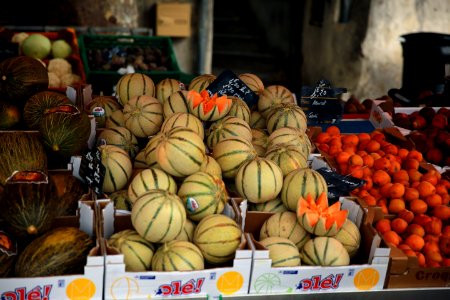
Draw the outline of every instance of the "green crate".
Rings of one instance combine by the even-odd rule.
[[[84,67],[87,83],[91,84],[95,94],[102,92],[106,95],[112,94],[114,87],[122,75],[117,72],[117,67],[112,64],[110,69],[105,69],[104,64],[114,55],[119,59],[131,59],[138,51],[140,55],[143,50],[145,58],[154,57],[157,65],[162,67],[158,69],[144,70],[136,68],[136,72],[145,74],[152,78],[155,84],[166,78],[180,79],[185,78],[178,65],[174,51],[171,38],[167,37],[134,36],[124,35],[103,35],[85,34],[79,36],[79,42],[80,52]]]

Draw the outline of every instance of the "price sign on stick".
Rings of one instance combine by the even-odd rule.
[[[231,96],[235,96],[245,101],[250,108],[257,104],[258,99],[258,95],[251,90],[239,77],[229,70],[225,70],[205,89],[212,95],[216,93],[220,96],[224,95]]]
[[[346,92],[346,88],[332,88],[328,80],[322,79],[313,87],[307,86],[303,86],[301,90],[301,106],[306,115],[308,120],[308,125],[312,125],[328,123],[331,124],[338,123],[342,118],[343,110],[343,106],[341,102],[338,98],[338,95]]]
[[[89,150],[84,153],[81,160],[80,169],[79,173],[81,177],[96,194],[99,195],[103,194],[102,190],[103,182],[105,174],[105,168],[101,161],[101,153],[96,146],[91,150]]]

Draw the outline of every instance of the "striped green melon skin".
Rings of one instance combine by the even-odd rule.
[[[157,147],[163,138],[164,134],[160,132],[160,133],[157,134],[151,137],[148,142],[144,149],[145,153],[145,159],[147,166],[147,167],[151,168],[155,167],[159,167],[159,165],[157,159],[157,153],[156,151]]]
[[[134,158],[133,163],[133,168],[136,169],[140,169],[147,168],[147,164],[145,158],[145,148],[139,151]]]
[[[136,137],[145,138],[150,136],[160,131],[161,126],[163,122],[163,115],[162,106],[157,99],[151,96],[143,95],[131,98],[125,106],[123,110],[125,127],[131,131]]]
[[[301,108],[297,105],[293,103],[280,103],[270,109],[266,117],[266,127],[269,133],[269,134],[279,128],[285,127],[289,127],[298,128],[301,132],[305,133],[307,128],[307,119],[306,115]]]
[[[316,171],[309,168],[300,168],[302,169],[297,169],[291,172],[284,177],[283,185],[281,192],[281,199],[286,207],[290,210],[295,212],[297,208],[298,200],[301,197],[305,198],[310,193],[315,200],[323,192],[328,193],[328,187],[326,182],[322,175]]]
[[[232,104],[230,109],[228,113],[228,116],[232,116],[240,118],[250,124],[250,116],[251,114],[250,109],[246,102],[239,98],[234,96],[229,96],[227,97],[232,99]]]
[[[316,237],[306,242],[300,254],[302,262],[308,265],[321,266],[342,266],[349,265],[350,259],[348,252],[340,242],[334,238],[330,237]]]
[[[278,146],[273,148],[265,153],[265,157],[275,162],[281,169],[283,173],[283,176],[285,176],[292,171],[300,168],[304,168],[308,167],[308,162],[307,155],[300,149],[296,146],[279,144]]]
[[[158,249],[154,255],[152,261],[152,271],[185,271],[204,270],[204,261],[203,256],[199,248],[194,244],[188,241],[175,240],[163,244]]]
[[[219,164],[212,156],[208,155],[206,155],[204,160],[201,165],[200,170],[200,171],[205,172],[218,177],[221,178],[222,178],[222,172],[221,168]]]
[[[222,176],[225,178],[234,178],[236,175],[241,165],[247,160],[255,158],[257,154],[252,144],[246,140],[238,137],[228,138],[222,140],[218,143],[215,146],[212,153],[213,158],[218,162],[222,171]]]
[[[298,216],[298,223],[307,231],[316,236],[325,236],[334,237],[337,233],[339,230],[338,226],[336,221],[334,222],[327,228],[326,219],[323,217],[319,217],[318,221],[313,225],[315,226],[311,226],[312,223],[307,213],[304,213]]]
[[[204,129],[203,124],[200,119],[192,114],[179,112],[181,113],[174,113],[164,121],[161,127],[161,132],[165,133],[169,131],[173,128],[179,127],[186,128],[190,128],[199,135],[202,140],[204,139]]]
[[[266,127],[266,121],[265,119],[260,112],[255,110],[256,111],[251,111],[250,121],[249,124],[251,128],[260,129],[265,129]]]
[[[251,142],[252,136],[251,129],[247,122],[239,118],[231,116],[227,116],[217,121],[212,124],[208,130],[207,134],[207,138],[206,142],[209,149],[213,150],[216,144],[222,140],[227,138],[234,137],[239,137]]]
[[[283,212],[279,212],[274,214],[266,220],[261,228],[260,233],[260,240],[264,239],[268,237],[279,237],[286,238],[292,241],[297,247],[300,252],[303,246],[307,241],[311,239],[310,234],[297,222],[297,218],[296,213],[289,211],[285,211]]]
[[[260,203],[254,204],[256,203],[249,203],[249,210],[256,211],[266,212],[270,212],[274,213],[287,211],[287,209],[279,197],[275,197],[277,198],[270,200],[266,202]]]
[[[181,91],[177,91],[170,95],[164,103],[163,106],[163,110],[164,118],[167,118],[166,119],[172,115],[179,112],[185,113],[189,113],[189,110],[187,97],[188,91],[183,90]]]
[[[151,262],[155,252],[155,246],[151,243],[141,237],[136,231],[131,229],[127,229],[116,233],[111,236],[108,240],[109,246],[116,248],[119,252],[124,255],[124,260],[126,271],[131,272],[138,272],[147,271],[151,269]]]
[[[250,73],[244,73],[239,75],[238,74],[239,80],[240,79],[254,92],[258,95],[264,90],[264,85],[262,81],[257,75]]]
[[[131,177],[132,173],[132,163],[128,153],[124,150],[116,146],[110,145],[102,145],[98,147],[101,154],[101,159],[102,163],[105,168],[105,174],[102,188],[104,193],[111,193],[123,189],[128,183]]]
[[[186,221],[182,230],[179,235],[174,238],[175,240],[179,240],[193,242],[194,230],[195,232],[196,225],[194,222],[189,219],[186,219]]]
[[[255,158],[244,162],[240,167],[236,175],[235,180],[236,188],[240,196],[254,203],[259,203],[266,202],[275,198],[281,191],[283,184],[283,175],[281,169],[272,161],[268,159],[260,157]]]
[[[293,95],[290,90],[283,86],[279,85],[272,85],[265,88],[259,96],[258,105],[258,110],[265,119],[269,113],[270,109],[274,106],[281,103],[295,103],[295,99]]]
[[[224,182],[219,178],[204,172],[197,172],[184,179],[178,191],[178,195],[181,199],[185,206],[188,217],[192,220],[197,222],[209,215],[222,213],[224,206],[227,201],[228,197]]]
[[[212,74],[202,74],[192,79],[189,85],[189,90],[194,90],[198,92],[200,92],[207,88],[206,87],[216,79],[216,76]]]
[[[252,144],[255,145],[259,145],[266,149],[268,141],[268,136],[269,136],[265,130],[259,129],[251,128],[252,138]]]
[[[167,99],[168,99],[170,95],[181,90],[180,83],[178,80],[171,78],[166,78],[157,83],[155,88],[156,90],[156,97],[161,104],[164,104]]]
[[[131,211],[132,207],[132,203],[129,198],[128,195],[128,191],[127,189],[123,189],[109,194],[108,196],[110,199],[114,204],[115,209],[122,210]]]
[[[292,241],[286,238],[281,237],[271,236],[260,240],[259,243],[269,250],[269,256],[272,261],[272,267],[289,267],[300,266],[301,262],[298,248]]]
[[[111,114],[115,111],[120,110],[123,108],[121,106],[114,97],[110,96],[99,96],[97,97],[96,97],[88,104],[87,109],[91,115],[92,113],[93,115],[93,110],[96,108],[103,108],[104,112],[104,114],[100,116],[98,116],[94,114],[96,122],[98,128],[102,128],[105,127],[105,123],[107,118],[111,116]]]
[[[353,223],[350,219],[346,219],[345,223],[334,237],[336,239],[341,242],[344,247],[348,252],[350,257],[351,258],[355,256],[360,246],[361,240],[361,235],[359,230],[355,223]]]
[[[105,120],[105,128],[121,127],[125,127],[124,115],[122,110],[117,110],[113,112],[112,112],[110,116]]]
[[[116,96],[119,102],[124,107],[132,97],[146,95],[153,97],[155,96],[155,85],[152,79],[148,76],[144,74],[140,73],[132,73],[123,75],[118,81],[116,85]]]
[[[242,233],[240,227],[234,220],[227,216],[219,214],[213,214],[215,215],[210,215],[202,219],[198,224],[195,229],[193,242],[199,247],[206,261],[212,264],[220,264],[231,260],[235,257],[235,253],[241,242],[241,237]]]
[[[177,186],[175,181],[172,176],[161,170],[157,168],[147,168],[138,173],[131,181],[128,186],[128,197],[133,204],[139,196],[145,193],[150,190],[155,189],[159,189],[166,190],[172,193],[177,193]]]
[[[277,129],[270,134],[267,141],[267,150],[270,151],[273,147],[277,147],[280,144],[298,146],[296,147],[300,148],[308,157],[311,152],[312,146],[311,142],[308,136],[300,130],[296,128],[290,127],[283,127]]]
[[[134,158],[139,150],[137,138],[131,133],[131,131],[124,127],[114,127],[112,128],[108,128],[101,130],[100,134],[98,135],[97,140],[103,140],[109,145],[113,145],[123,149],[128,153],[131,159],[135,159]]]
[[[183,177],[188,176],[200,170],[201,165],[206,155],[206,149],[203,141],[198,134],[189,128],[175,127],[166,133],[162,138],[156,149],[157,160],[160,167],[169,174],[178,177]]]
[[[132,225],[142,238],[154,243],[161,243],[173,240],[182,231],[186,218],[186,212],[180,198],[176,194],[163,190],[151,190],[142,195],[134,202],[131,214]]]

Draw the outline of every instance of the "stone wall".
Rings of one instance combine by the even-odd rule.
[[[402,81],[403,59],[402,48],[399,40],[400,36],[408,33],[424,31],[450,34],[450,0],[397,0],[393,1],[379,0],[353,0],[348,23],[339,23],[338,18],[340,11],[339,1],[325,1],[322,27],[310,25],[312,0],[306,0],[302,48],[303,56],[302,77],[304,84],[312,84],[322,77],[329,79],[334,86],[345,87],[361,99],[377,97],[386,94],[389,89],[401,87]]]

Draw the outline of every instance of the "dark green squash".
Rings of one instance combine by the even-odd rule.
[[[1,229],[0,230],[0,278],[9,276],[11,271],[13,267],[14,262],[17,256],[17,243],[13,240],[11,236]]]
[[[7,178],[11,176],[14,171],[41,171],[45,173],[47,172],[47,158],[44,147],[42,143],[38,132],[22,131],[0,131],[0,186],[5,185]]]
[[[29,129],[37,130],[42,119],[45,114],[49,109],[65,104],[69,104],[71,103],[68,97],[60,93],[52,91],[43,91],[35,94],[30,97],[27,101],[24,107],[23,118],[25,122]]]
[[[68,157],[79,154],[83,149],[87,147],[87,143],[91,132],[91,123],[87,114],[79,110],[76,106],[69,104],[65,104],[48,110],[48,111],[44,116],[40,124],[39,130],[42,136],[44,145],[50,154],[56,154],[61,157]]]
[[[93,240],[84,232],[74,227],[58,227],[46,233],[33,241],[20,253],[15,266],[15,276],[22,277],[28,277],[51,276],[75,274],[82,274],[86,263],[89,252],[94,246]]]
[[[32,95],[40,91],[48,89],[48,84],[49,82],[47,69],[41,62],[33,58],[25,56],[19,56],[15,57],[9,58],[0,63],[0,95],[8,99],[15,104],[23,103]]]

